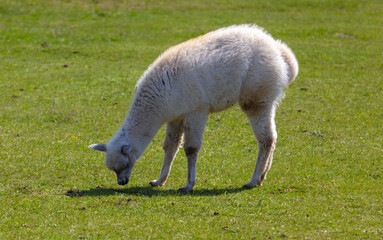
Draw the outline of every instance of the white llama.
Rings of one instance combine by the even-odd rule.
[[[274,119],[276,106],[283,93],[283,88],[287,86],[294,80],[298,73],[298,63],[292,51],[282,42],[274,39],[259,27],[252,25],[240,25],[219,29],[170,48],[157,58],[138,81],[134,97],[127,117],[115,135],[107,145],[101,144],[94,144],[88,147],[96,150],[106,152],[106,166],[117,174],[117,182],[121,185],[127,184],[136,161],[144,151],[162,125],[166,122],[166,135],[163,146],[164,154],[163,165],[158,179],[149,183],[153,186],[159,186],[165,183],[169,174],[174,157],[184,135],[184,150],[186,154],[188,170],[186,186],[182,187],[178,191],[187,192],[192,191],[196,178],[196,163],[209,113],[222,111],[238,103],[248,118],[257,141],[259,150],[255,170],[250,181],[244,186],[249,188],[261,185],[271,165],[277,137]]]

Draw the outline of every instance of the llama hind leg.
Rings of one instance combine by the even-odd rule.
[[[254,172],[251,178],[250,182],[244,185],[244,187],[251,188],[257,186],[261,186],[263,181],[266,177],[267,173],[271,166],[273,157],[273,152],[275,148],[276,143],[277,135],[274,118],[275,116],[275,105],[268,106],[264,106],[258,105],[257,111],[244,111],[247,115],[251,125],[254,134],[258,144],[258,155]]]
[[[150,182],[150,185],[155,186],[160,186],[164,185],[170,172],[172,163],[177,152],[180,144],[182,140],[183,130],[183,120],[177,120],[172,122],[171,122],[166,125],[166,135],[163,146],[164,154],[163,164],[162,167],[159,178]]]

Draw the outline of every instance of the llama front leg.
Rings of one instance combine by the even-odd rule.
[[[183,130],[183,120],[178,120],[170,122],[166,125],[166,134],[163,146],[164,154],[163,164],[162,167],[159,178],[150,182],[150,185],[155,186],[160,186],[164,185],[170,172],[172,163],[177,152],[180,144],[182,140]]]
[[[188,172],[187,179],[187,185],[179,189],[180,192],[188,192],[192,191],[196,180],[196,164],[198,156],[198,153],[202,144],[203,134],[206,124],[208,117],[208,110],[204,111],[200,111],[189,114],[185,117],[184,122],[184,149],[187,159]]]
[[[244,187],[249,188],[261,186],[263,181],[266,177],[267,173],[271,167],[277,136],[277,134],[274,120],[275,112],[275,108],[273,105],[272,107],[263,109],[253,116],[249,115],[248,116],[250,123],[258,144],[258,155],[255,169],[251,179],[249,183],[245,184]]]

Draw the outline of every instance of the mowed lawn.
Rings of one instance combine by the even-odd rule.
[[[382,1],[365,0],[217,1],[168,1],[28,0],[22,1],[0,0],[0,239],[298,239],[383,239],[383,5]],[[103,154],[86,148],[93,143],[107,143],[123,121],[129,109],[136,81],[159,54],[171,46],[221,27],[244,23],[259,24],[275,37],[287,43],[294,51],[300,64],[300,72],[297,79],[285,90],[286,96],[276,112],[278,139],[273,165],[262,187],[246,190],[241,187],[249,181],[254,169],[258,146],[245,116],[237,107],[210,116],[197,166],[197,181],[192,194],[178,194],[177,189],[186,183],[187,171],[185,155],[181,148],[176,158],[167,185],[154,189],[147,184],[157,178],[162,164],[163,127],[135,166],[128,186],[117,186],[115,174],[106,168]]]

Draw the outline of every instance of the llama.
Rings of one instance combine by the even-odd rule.
[[[253,25],[236,25],[213,31],[170,48],[157,58],[142,75],[137,84],[133,100],[127,117],[115,135],[107,144],[92,144],[89,148],[100,151],[106,152],[106,166],[116,172],[118,185],[124,185],[128,183],[133,167],[154,137],[162,125],[166,123],[166,135],[163,145],[164,155],[162,168],[158,179],[150,182],[151,186],[159,186],[164,185],[170,172],[172,163],[183,138],[188,170],[186,185],[178,190],[182,192],[192,191],[196,180],[196,163],[209,113],[222,111],[238,103],[241,109],[246,114],[251,126],[259,148],[255,169],[250,181],[243,187],[250,188],[261,185],[271,167],[277,136],[274,119],[277,103],[283,96],[283,88],[288,86],[294,80],[298,73],[298,64],[295,56],[287,45],[278,40],[274,39],[260,27]]]

